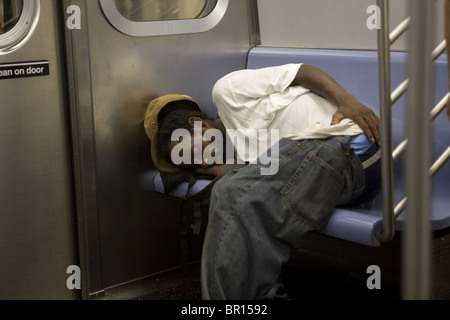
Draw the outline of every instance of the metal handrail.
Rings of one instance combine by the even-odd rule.
[[[396,89],[394,89],[391,95],[392,104],[394,104],[406,91],[409,85],[409,79],[405,79]],[[445,51],[446,47],[446,40],[444,40],[433,50],[432,55],[432,60],[434,61]]]
[[[392,121],[391,110],[392,102],[390,97],[391,89],[390,62],[390,47],[391,43],[389,33],[389,9],[388,0],[378,0],[378,5],[380,9],[380,15],[382,28],[378,30],[378,49],[380,104],[381,138],[381,163],[382,169],[381,173],[382,185],[383,209],[383,231],[379,238],[383,242],[391,241],[395,233],[395,221],[392,213],[394,208],[393,191],[393,170],[392,147]]]
[[[431,122],[432,121],[445,109],[447,102],[448,101],[450,97],[450,93],[447,93],[438,103],[433,109],[430,113]],[[395,163],[406,150],[407,144],[408,139],[405,139],[394,149],[393,154],[393,159]]]
[[[432,272],[431,263],[431,180],[429,172],[431,156],[431,122],[429,118],[429,107],[432,101],[432,68],[433,62],[429,54],[432,50],[431,40],[433,16],[433,1],[409,0],[411,12],[410,43],[409,66],[408,71],[411,89],[408,96],[407,129],[408,138],[410,145],[407,150],[406,173],[406,188],[408,212],[406,218],[402,240],[402,298],[407,299],[429,299],[431,291],[431,276]]]
[[[389,36],[391,46],[406,30],[407,30],[410,24],[410,17],[407,17],[391,32]]]
[[[396,89],[394,89],[391,95],[391,100],[393,105],[404,93],[405,93],[409,85],[409,79],[405,79]]]
[[[403,141],[392,151],[392,135],[391,108],[406,91],[410,82],[409,78],[405,79],[390,95],[390,102],[387,94],[390,90],[390,46],[409,28],[411,21],[410,16],[405,19],[389,34],[389,0],[378,0],[378,4],[381,12],[381,22],[383,27],[378,33],[379,74],[380,94],[380,117],[382,125],[381,140],[382,138],[382,169],[382,178],[383,184],[382,188],[383,202],[383,231],[380,238],[382,242],[390,241],[394,237],[395,231],[395,221],[404,210],[406,206],[406,197],[399,202],[394,209],[393,196],[393,164],[406,151],[408,138]],[[433,121],[437,116],[444,109],[449,97],[448,93],[436,106],[429,115]],[[444,40],[432,51],[432,60],[433,62],[446,50],[446,41]]]
[[[450,145],[434,163],[430,169],[430,172],[431,176],[434,176],[441,168],[450,158]]]
[[[450,145],[438,158],[433,164],[430,169],[430,176],[433,177],[450,158]],[[433,109],[430,113],[430,118],[432,122],[445,108],[448,101],[450,97],[450,93],[447,93],[438,103]],[[397,205],[394,210],[394,216],[396,220],[400,215],[406,208],[407,197],[405,196]],[[393,156],[395,162],[400,156],[406,149],[407,143],[407,139],[406,138],[394,151]]]
[[[411,30],[409,64],[409,78],[402,82],[392,93],[388,92],[390,84],[390,52],[387,33],[389,29],[388,0],[378,0],[381,16],[382,29],[378,31],[379,78],[380,90],[380,110],[382,150],[382,184],[383,206],[383,230],[380,241],[389,241],[393,238],[395,231],[394,222],[408,204],[409,208],[403,235],[402,254],[402,279],[403,299],[426,299],[430,298],[431,278],[431,224],[430,220],[431,184],[431,179],[450,158],[450,145],[430,168],[429,166],[431,155],[431,123],[442,111],[450,97],[447,93],[429,114],[428,107],[431,101],[431,92],[432,64],[446,48],[445,40],[433,51],[431,59],[428,53],[431,49],[430,35],[432,31],[432,1],[410,0],[411,19],[405,19],[389,39],[394,41],[410,26]],[[390,113],[392,105],[407,89],[410,85],[414,90],[409,90],[407,121],[408,137],[391,155],[392,147],[392,135]],[[412,144],[408,148],[406,172],[406,196],[393,209],[393,161],[406,149],[408,139]]]
[[[450,145],[433,164],[430,169],[430,177],[434,177],[441,168],[450,158]],[[395,218],[398,218],[402,212],[406,209],[407,197],[405,196],[397,205],[394,210],[394,214]]]

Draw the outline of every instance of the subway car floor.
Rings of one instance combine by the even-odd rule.
[[[185,271],[181,270],[181,274],[172,281],[165,287],[155,291],[138,297],[134,300],[186,300],[197,301],[202,300],[201,294],[200,277],[200,266],[199,261],[190,265]]]
[[[306,234],[299,248],[293,251],[289,261],[282,269],[281,278],[284,285],[288,300],[321,301],[325,300],[378,301],[396,301],[401,300],[401,234],[397,233],[393,240],[376,247],[367,246],[323,235],[318,233],[311,232]],[[167,273],[151,277],[148,282],[147,290],[135,291],[133,295],[124,296],[116,295],[110,290],[109,298],[117,298],[131,300],[183,300],[202,301],[200,278],[200,257],[201,241],[191,243],[196,250],[191,251],[191,262],[188,267],[175,269]],[[432,295],[431,300],[449,300],[448,258],[444,253],[443,243],[449,237],[437,234],[434,241],[439,245],[433,251],[433,273],[437,277],[432,282]],[[151,292],[147,291],[149,287],[153,288]],[[373,267],[379,271],[378,276]]]
[[[352,243],[311,232],[306,235],[299,249],[292,252],[290,261],[283,267],[281,277],[289,300],[310,300],[317,301],[325,299],[341,300],[345,299],[360,300],[400,300],[400,261],[399,256],[400,244],[398,239],[382,246],[382,249]],[[157,285],[153,292],[140,295],[135,299],[140,300],[202,300],[200,280],[200,255],[202,243],[201,238],[194,237],[190,243],[191,250],[190,255],[192,263],[188,267],[176,270],[170,275],[157,281],[163,285]],[[372,275],[367,273],[367,268],[375,262],[382,264],[381,285],[379,289],[368,289],[367,280]]]
[[[313,271],[293,264],[289,264],[284,267],[282,274],[282,279],[285,286],[288,300],[324,301],[324,299],[339,300],[352,299],[352,301],[357,300],[399,300],[398,295],[395,288],[383,288],[380,290],[370,290],[366,287],[362,277],[354,274],[342,274],[340,275],[332,270],[327,271],[323,270]],[[169,286],[151,293],[143,295],[134,300],[181,300],[202,301],[199,273],[199,264],[193,264],[190,269],[183,282],[179,279]]]

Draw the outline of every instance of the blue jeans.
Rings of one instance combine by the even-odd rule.
[[[203,246],[201,272],[202,293],[204,299],[269,299],[275,296],[282,267],[289,259],[292,248],[298,248],[301,238],[306,232],[319,229],[327,222],[336,206],[355,203],[365,188],[365,173],[360,160],[348,145],[349,138],[341,136],[323,140],[311,140],[297,141],[282,139],[279,143],[279,172],[275,175],[260,175],[261,164],[251,164],[239,170],[232,170],[216,183],[212,191],[208,225]]]

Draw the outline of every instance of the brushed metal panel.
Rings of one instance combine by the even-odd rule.
[[[367,8],[377,2],[372,0],[323,0],[319,1],[313,0],[280,0],[276,1],[264,0],[258,0],[259,16],[261,24],[261,37],[263,46],[336,49],[357,50],[377,50],[377,30],[368,30],[367,21],[371,15],[367,13]],[[391,31],[408,16],[408,0],[390,1],[390,27]],[[444,37],[444,0],[434,1],[435,33],[433,39],[434,47],[438,45]],[[408,46],[406,33],[391,47],[395,51],[406,51]]]
[[[160,95],[177,92],[191,95],[199,102],[203,109],[212,116],[217,115],[211,100],[211,91],[215,81],[230,71],[245,68],[248,51],[251,45],[249,29],[253,28],[248,1],[231,0],[225,17],[215,28],[207,32],[195,34],[135,38],[120,33],[105,19],[97,1],[84,1],[88,15],[88,54],[84,56],[76,52],[75,42],[76,70],[90,66],[91,94],[87,85],[83,86],[85,92],[75,92],[79,96],[92,95],[91,114],[79,114],[79,140],[83,141],[93,139],[94,156],[79,160],[95,170],[95,190],[84,190],[90,197],[95,198],[96,212],[86,212],[84,216],[96,216],[97,226],[85,226],[87,234],[81,235],[87,242],[86,247],[90,248],[90,242],[96,243],[92,252],[85,252],[87,265],[95,265],[96,270],[91,270],[89,277],[96,286],[90,287],[90,294],[131,281],[180,266],[178,203],[169,197],[143,190],[139,182],[142,175],[152,167],[150,156],[150,145],[142,126],[146,108],[150,100]],[[82,128],[92,120],[94,132],[83,132]]]
[[[64,93],[59,27],[56,1],[42,1],[41,18],[34,35],[26,45],[14,52],[0,57],[0,63],[39,60],[50,60],[50,76],[44,77],[0,80],[0,204],[0,299],[76,299],[79,293],[68,290],[66,284],[67,276],[66,271],[68,266],[77,263],[75,244],[73,205],[67,116]]]

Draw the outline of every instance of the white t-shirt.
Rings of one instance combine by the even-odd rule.
[[[280,139],[287,138],[296,140],[311,139],[321,139],[336,135],[344,135],[353,136],[362,133],[360,127],[350,119],[344,119],[339,124],[331,125],[332,117],[337,110],[337,106],[306,88],[301,86],[290,86],[302,64],[287,64],[279,66],[256,69],[246,69],[233,72],[220,79],[213,88],[213,100],[218,110],[218,114],[226,129],[238,131],[243,135],[249,136],[256,132],[259,142],[261,129],[267,129],[267,136]],[[257,154],[261,154],[277,141],[273,139],[267,143],[258,142],[259,148]],[[245,155],[238,151],[238,156],[247,161],[252,161],[256,158],[246,151]],[[278,130],[278,138],[271,134],[272,130]]]

